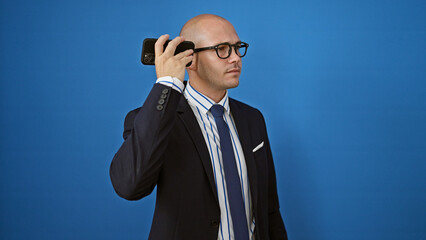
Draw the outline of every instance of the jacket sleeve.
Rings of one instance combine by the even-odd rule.
[[[267,134],[265,121],[261,113],[261,115],[265,131],[265,145],[267,153],[268,165],[268,213],[269,231],[269,235],[271,240],[288,240],[287,235],[283,220],[281,215],[277,191],[276,177],[275,170],[269,139]]]
[[[110,167],[110,176],[113,187],[118,195],[128,200],[138,200],[150,194],[155,187],[164,161],[163,155],[168,145],[168,137],[174,125],[177,115],[176,110],[182,94],[172,88],[157,83],[153,87],[142,107],[129,112],[125,119],[123,135],[124,141],[112,160]]]

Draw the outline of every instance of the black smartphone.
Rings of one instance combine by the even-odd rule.
[[[154,46],[157,40],[158,39],[150,38],[145,38],[143,42],[142,52],[141,59],[142,64],[147,65],[155,65],[155,46]],[[181,52],[185,51],[189,49],[194,49],[195,47],[194,43],[190,41],[185,41],[181,43],[177,46],[177,47],[174,54],[175,55]],[[167,46],[171,40],[167,40],[165,44],[164,43],[164,48],[165,50]],[[186,67],[190,66],[192,62],[191,62],[186,65]]]

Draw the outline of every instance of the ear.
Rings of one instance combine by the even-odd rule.
[[[193,54],[193,57],[191,65],[185,68],[188,70],[196,71],[197,69],[197,54]]]

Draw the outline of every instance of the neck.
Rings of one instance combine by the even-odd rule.
[[[190,79],[190,83],[193,88],[204,95],[208,97],[217,103],[221,100],[222,100],[226,93],[226,89],[222,89],[222,90],[212,88],[207,84],[206,84],[202,81],[198,81],[194,79]]]

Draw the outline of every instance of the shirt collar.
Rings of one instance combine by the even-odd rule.
[[[193,88],[190,83],[189,80],[184,91],[184,95],[190,105],[195,106],[199,109],[199,111],[205,114],[206,114],[215,102],[211,99]],[[224,107],[225,111],[229,114],[230,111],[229,106],[229,102],[228,91],[226,91],[225,96],[220,100],[218,104]]]

